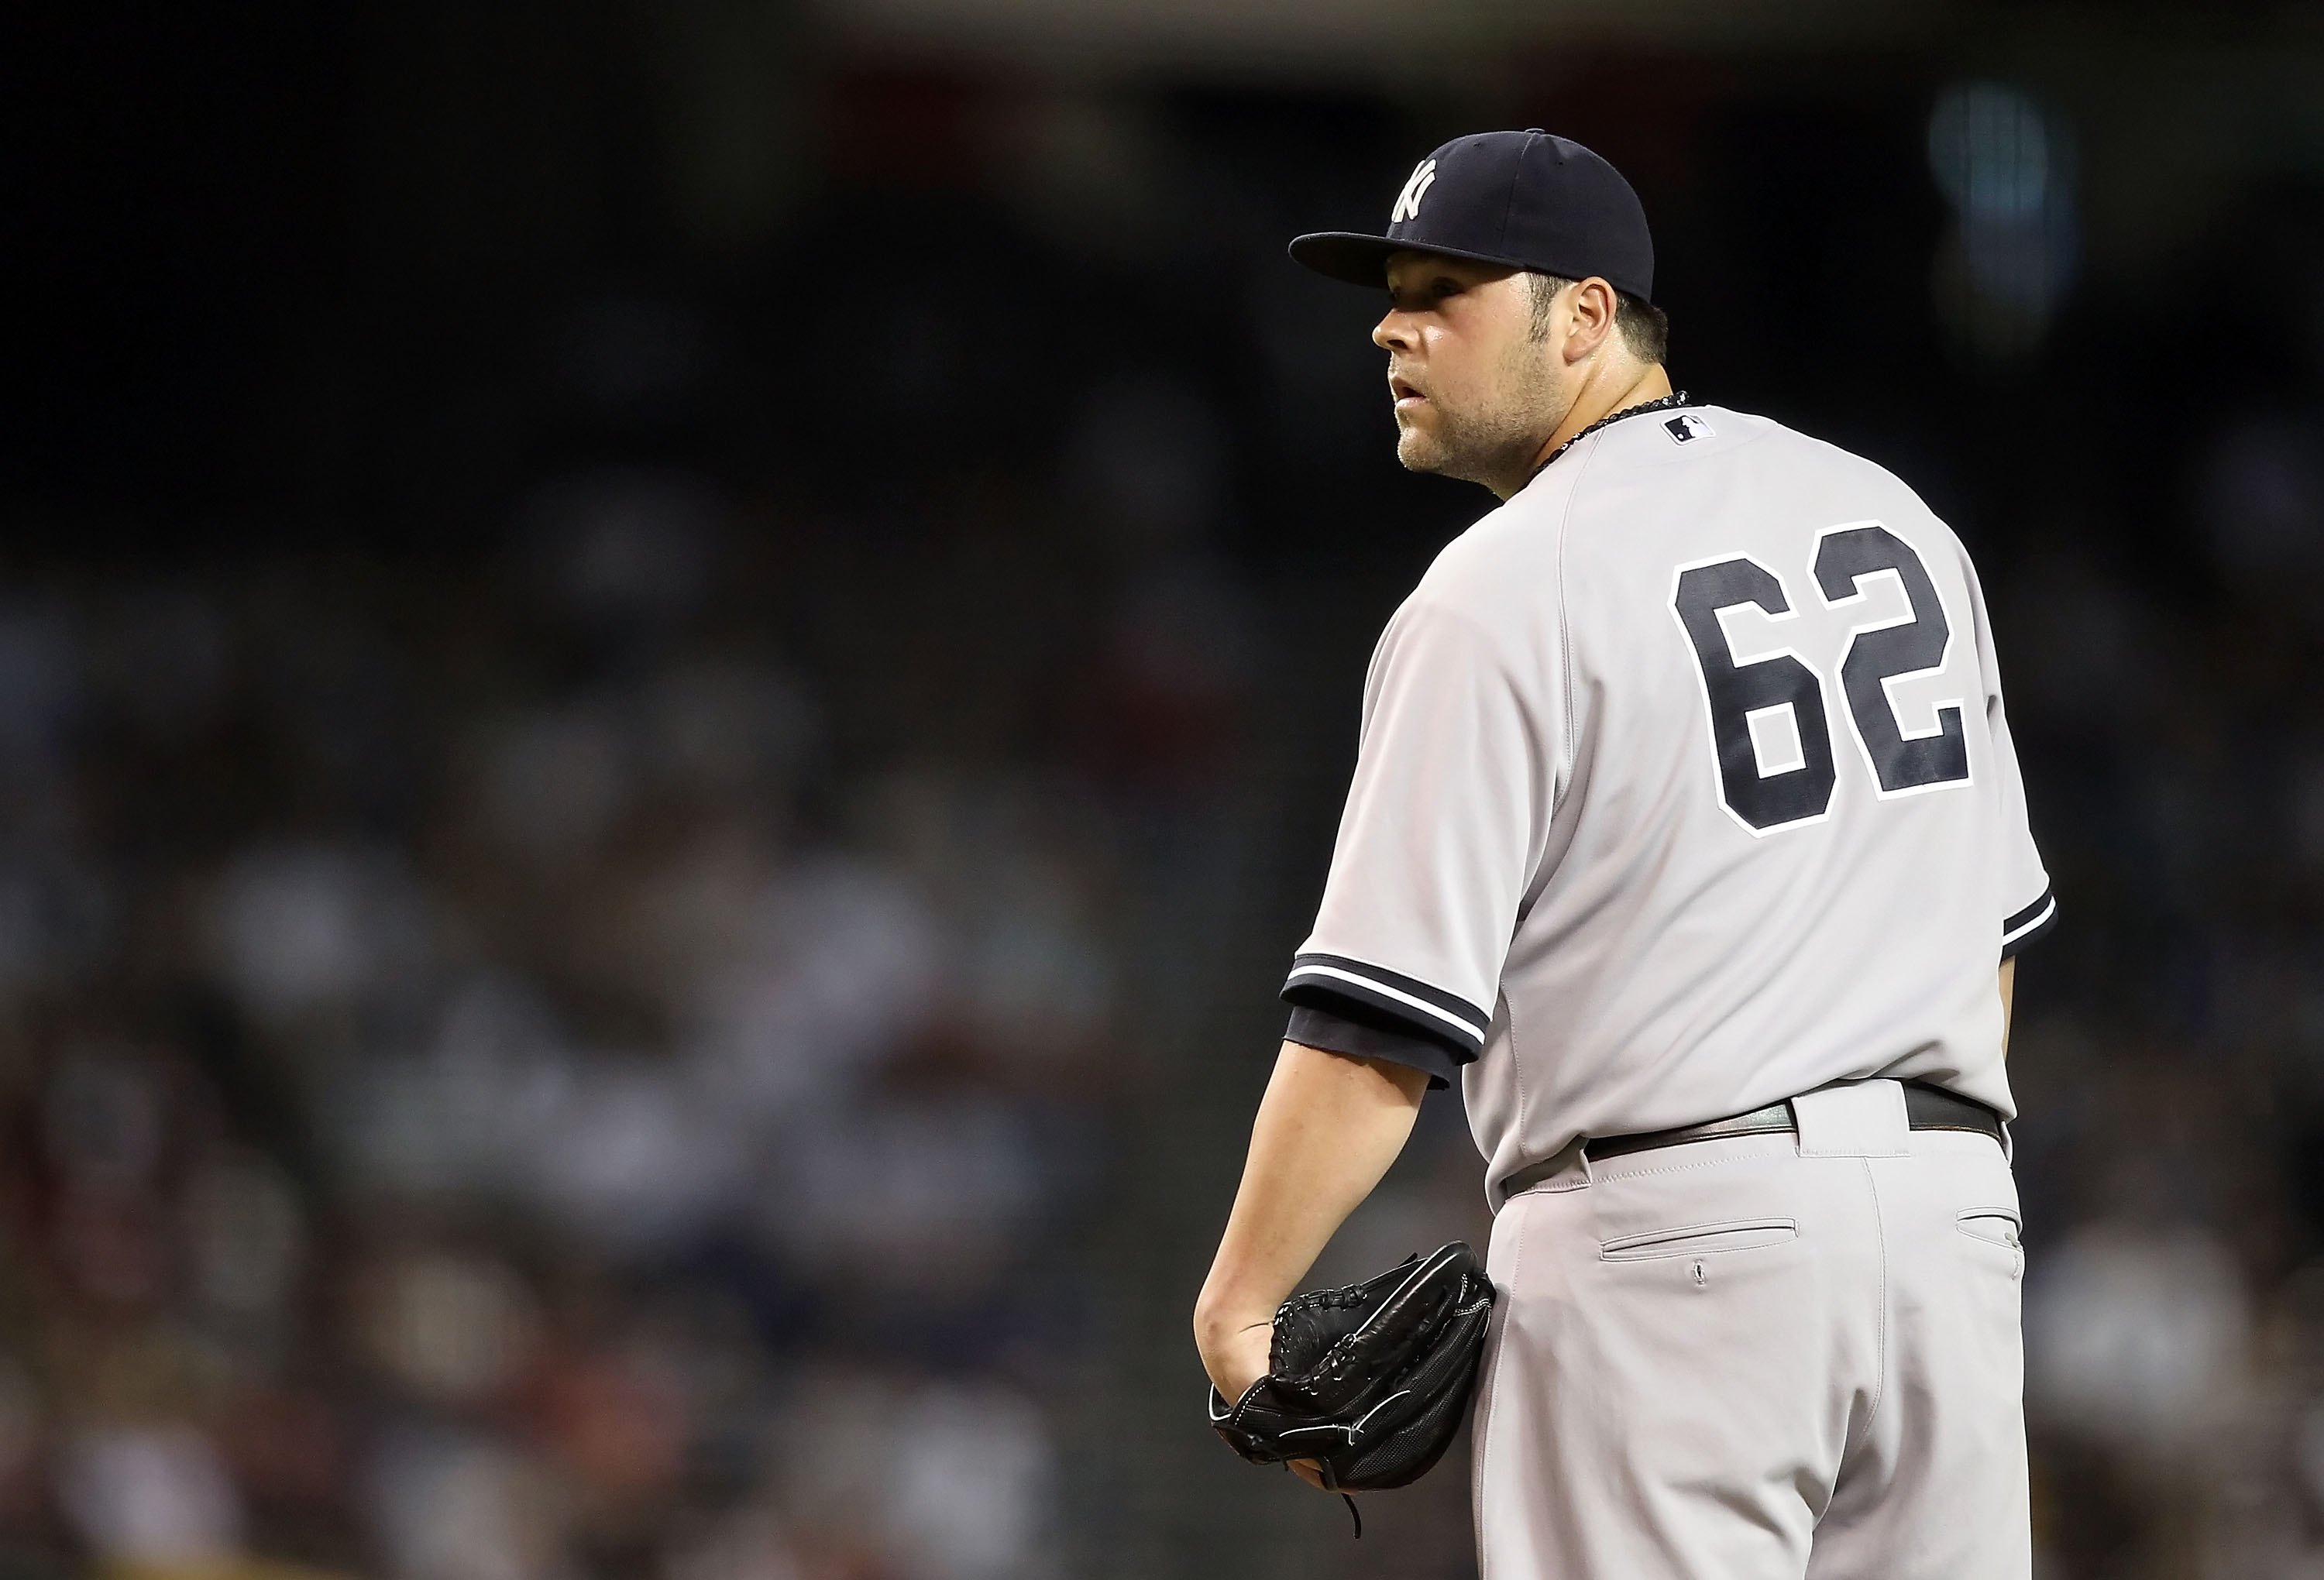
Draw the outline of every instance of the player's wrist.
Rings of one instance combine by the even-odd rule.
[[[1200,1346],[1204,1371],[1222,1398],[1232,1404],[1259,1379],[1268,1374],[1272,1335],[1271,1322],[1263,1322],[1255,1327],[1246,1327],[1213,1340],[1201,1341]]]
[[[1223,1309],[1215,1310],[1198,1309],[1194,1325],[1197,1345],[1205,1356],[1222,1355],[1248,1343],[1253,1334],[1263,1335],[1271,1330],[1273,1310],[1269,1309],[1255,1311]]]

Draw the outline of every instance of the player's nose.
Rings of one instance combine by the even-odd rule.
[[[1371,335],[1372,342],[1382,350],[1397,351],[1408,349],[1417,343],[1411,331],[1410,316],[1392,308],[1377,324]]]

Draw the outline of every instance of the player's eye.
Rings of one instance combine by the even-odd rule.
[[[1452,296],[1462,294],[1466,289],[1462,282],[1452,276],[1440,276],[1421,284],[1390,288],[1387,293],[1388,308],[1392,311],[1425,311]]]

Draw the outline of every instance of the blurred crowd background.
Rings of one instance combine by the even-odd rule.
[[[1273,994],[1315,896],[1352,747],[1361,664],[1388,611],[1485,495],[1396,471],[1368,299],[1288,265],[1291,233],[1379,221],[1418,155],[1460,130],[1542,124],[1597,146],[1634,179],[1656,230],[1678,385],[1862,450],[1916,485],[1979,556],[2061,928],[2022,962],[2015,1045],[2037,1531],[2043,1580],[2314,1580],[2324,1559],[2324,15],[2309,5],[2144,7],[1135,0],[588,0],[306,6],[36,6],[11,16],[0,199],[12,266],[0,443],[0,1575],[473,1580],[930,1580],[1471,1575],[1463,1464],[1375,1502],[1357,1545],[1337,1503],[1241,1465],[1204,1431],[1187,1318],[1282,1023]],[[1409,1153],[1316,1272],[1338,1280],[1487,1224],[1458,1101],[1435,1097]]]

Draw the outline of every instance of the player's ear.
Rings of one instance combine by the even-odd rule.
[[[1619,303],[1618,295],[1608,281],[1593,275],[1578,282],[1572,288],[1570,301],[1570,326],[1564,347],[1568,362],[1579,362],[1595,354],[1614,333]]]

